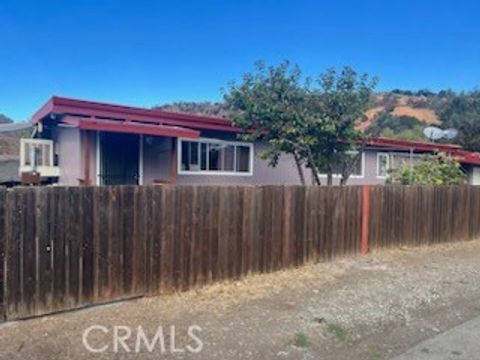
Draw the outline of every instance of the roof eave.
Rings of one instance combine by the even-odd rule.
[[[234,126],[230,120],[190,114],[166,112],[165,111],[136,108],[125,106],[92,102],[83,100],[78,100],[54,96],[38,111],[32,116],[32,122],[37,122],[51,113],[56,114],[64,114],[88,117],[107,118],[117,120],[138,121],[159,124],[179,126],[198,129],[240,133],[241,129]]]
[[[54,111],[54,101],[55,97],[51,97],[37,112],[35,112],[31,118],[31,123],[35,124]]]

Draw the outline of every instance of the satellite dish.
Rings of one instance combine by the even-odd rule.
[[[429,139],[434,141],[439,139],[443,137],[444,136],[444,132],[442,129],[432,126],[428,126],[430,127],[426,127],[423,132],[425,136]]]
[[[444,130],[444,137],[448,139],[452,139],[456,137],[458,134],[458,130],[453,128],[449,128],[449,129]]]

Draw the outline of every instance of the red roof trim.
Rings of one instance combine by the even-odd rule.
[[[419,151],[433,151],[454,152],[462,149],[462,147],[458,145],[450,144],[444,144],[415,141],[404,140],[382,137],[380,137],[371,139],[368,143],[370,145],[390,147],[393,147],[401,149],[411,149]]]
[[[462,150],[458,152],[454,155],[454,156],[457,161],[463,164],[478,165],[480,165],[480,153],[470,152]]]
[[[33,123],[36,123],[41,119],[48,115],[48,114],[52,112],[53,108],[53,98],[51,98],[48,102],[43,105],[37,112],[35,112],[31,119],[32,124]]]
[[[144,124],[135,122],[131,122],[93,119],[76,118],[68,116],[61,121],[64,123],[78,127],[83,130],[93,130],[111,132],[138,134],[158,136],[178,137],[195,139],[199,138],[200,134],[199,131],[172,126],[156,125]]]
[[[403,140],[381,137],[369,140],[368,145],[372,146],[389,147],[395,149],[420,151],[433,152],[437,151],[444,152],[451,154],[456,161],[463,164],[480,165],[480,153],[465,151],[460,145],[431,143],[418,141],[413,141]]]
[[[241,129],[234,127],[231,120],[206,116],[181,113],[176,113],[159,110],[144,109],[126,106],[102,103],[58,97],[52,97],[32,118],[32,122],[37,122],[50,113],[64,114],[111,119],[116,120],[133,120],[150,123],[190,127],[191,128],[232,132],[241,132]]]

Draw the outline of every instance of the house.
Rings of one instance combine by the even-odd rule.
[[[448,155],[461,164],[462,169],[467,176],[468,183],[474,185],[480,185],[480,153],[469,152],[464,150],[460,145],[450,144],[445,144],[417,141],[404,140],[382,137],[378,137],[369,141],[365,153],[366,171],[366,175],[363,179],[365,184],[384,184],[387,178],[389,169],[397,167],[402,164],[413,165],[426,155],[441,152]]]
[[[44,182],[67,185],[161,184],[165,183],[188,184],[300,184],[294,160],[287,156],[281,157],[277,167],[272,168],[259,155],[269,148],[265,142],[248,143],[238,140],[237,135],[242,132],[229,119],[132,107],[58,97],[53,97],[31,117],[35,127],[33,138],[21,140],[20,161],[20,173],[39,173]],[[370,141],[348,183],[353,184],[384,184],[389,167],[405,161],[411,164],[424,154],[442,150],[459,160],[463,165],[473,183],[480,184],[480,157],[476,154],[466,152],[458,145],[405,141],[383,138],[378,138]]]

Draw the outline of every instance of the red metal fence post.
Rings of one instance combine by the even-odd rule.
[[[361,235],[361,240],[360,249],[362,254],[366,254],[369,250],[369,221],[370,205],[370,201],[371,187],[368,185],[364,185],[362,188],[362,212]]]

